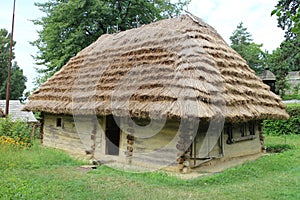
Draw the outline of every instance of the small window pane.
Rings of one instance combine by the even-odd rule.
[[[56,127],[62,127],[62,118],[57,118],[56,121]]]

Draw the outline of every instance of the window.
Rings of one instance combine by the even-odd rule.
[[[62,118],[57,118],[56,121],[56,127],[62,127]]]
[[[240,124],[240,129],[241,137],[251,136],[252,134],[252,136],[255,135],[255,122],[250,122],[246,123]]]
[[[247,124],[245,123],[243,123],[239,125],[240,131],[241,136],[240,134],[241,137],[247,136],[248,132],[247,134],[247,126],[246,128]]]
[[[249,125],[249,131],[250,135],[255,135],[255,122],[250,122]]]
[[[228,136],[226,143],[228,144],[232,144],[238,142],[249,140],[252,140],[256,138],[255,131],[255,122],[246,122],[248,123],[244,123],[234,124],[235,125],[229,124],[225,125],[224,130],[224,131]]]
[[[227,124],[226,126],[225,124],[224,131],[228,136],[227,140],[226,141],[227,144],[232,144],[233,142],[233,133],[232,124]]]

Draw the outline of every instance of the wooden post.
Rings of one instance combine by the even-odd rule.
[[[197,163],[196,159],[197,155],[197,144],[196,146],[197,142],[196,144],[196,139],[195,137],[193,144],[194,151],[193,149],[194,153],[194,156],[193,154],[194,158],[194,165],[195,167]]]
[[[134,146],[133,146],[135,138],[134,137],[134,132],[135,132],[133,128],[133,124],[131,120],[131,118],[129,118],[127,123],[129,127],[127,129],[127,134],[128,132],[127,139],[127,149],[125,153],[126,157],[126,162],[127,164],[131,164],[132,163],[132,159],[134,148]]]
[[[35,137],[35,131],[37,124],[38,123],[33,122],[35,123],[30,123],[29,126],[31,127],[31,131],[30,135],[33,140]]]
[[[41,112],[41,115],[40,124],[41,122],[40,127],[40,143],[43,144],[43,140],[44,130],[44,116],[45,116],[43,112]]]
[[[178,151],[177,157],[178,155],[177,161],[178,171],[182,173],[189,173],[190,171],[190,163],[191,145],[192,143],[194,138],[193,135],[193,128],[191,127],[193,124],[189,119],[185,119],[182,121],[182,125],[179,131],[180,131],[179,136],[179,140],[176,146],[176,147]]]
[[[259,136],[261,147],[261,151],[265,153],[266,152],[266,148],[264,144],[264,139],[262,125],[263,122],[262,121],[258,121],[257,123],[258,127]]]
[[[6,93],[6,106],[5,115],[8,116],[9,112],[9,107],[10,91],[10,79],[12,63],[12,56],[13,58],[12,52],[13,42],[14,26],[15,10],[15,0],[14,0],[13,9],[12,24],[12,28],[10,42],[10,58],[8,68],[7,84]]]
[[[93,129],[91,135],[92,144],[91,147],[92,151],[91,149],[91,159],[93,159],[95,154],[96,146],[96,138],[97,132],[98,122],[97,118],[98,119],[97,117],[93,117],[92,124],[93,122]]]

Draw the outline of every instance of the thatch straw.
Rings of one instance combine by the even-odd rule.
[[[210,118],[217,114],[223,114],[228,121],[238,121],[255,120],[269,118],[284,118],[288,117],[281,99],[270,91],[269,87],[263,83],[247,65],[244,59],[226,44],[226,43],[214,29],[195,16],[185,15],[181,17],[159,21],[142,27],[110,35],[103,35],[95,42],[80,52],[74,57],[58,72],[29,97],[29,101],[25,106],[24,110],[41,111],[59,114],[88,114],[107,115],[112,113],[118,115],[131,115],[137,117],[144,117],[148,115],[159,117],[165,116],[172,117],[189,117]]]

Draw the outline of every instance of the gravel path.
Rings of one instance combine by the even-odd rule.
[[[287,104],[294,103],[300,103],[300,100],[284,100],[283,103]]]

